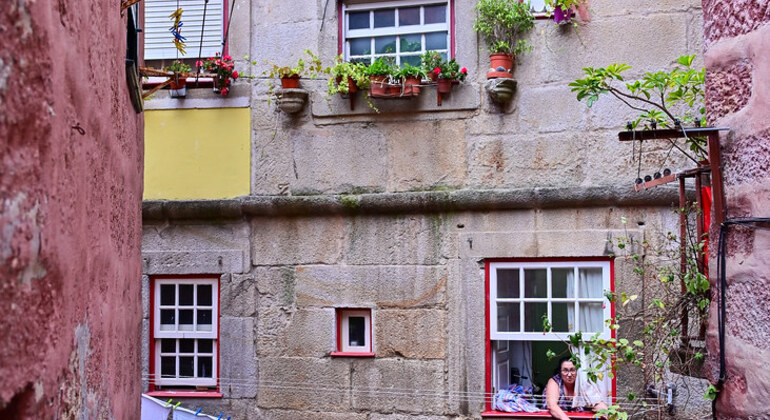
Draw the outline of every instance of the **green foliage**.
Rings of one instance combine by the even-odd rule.
[[[603,68],[588,67],[583,69],[585,77],[569,84],[572,91],[576,92],[578,101],[586,100],[586,104],[590,107],[603,95],[611,95],[629,107],[640,112],[639,117],[631,123],[635,130],[641,124],[646,129],[654,124],[660,128],[674,127],[677,121],[683,124],[706,124],[704,101],[705,97],[704,83],[705,79],[705,69],[693,69],[694,55],[686,55],[678,58],[676,67],[669,71],[648,72],[639,80],[627,81],[622,74],[631,68],[627,63],[615,63]],[[689,138],[688,142],[690,149],[700,157],[704,155],[705,140],[700,138]],[[676,115],[674,109],[685,111]]]
[[[342,55],[335,58],[335,64],[324,71],[329,74],[329,78],[327,82],[327,94],[330,96],[340,93],[345,94],[349,93],[349,88],[348,79],[352,79],[355,84],[360,88],[364,89],[369,86],[369,79],[366,72],[366,65],[359,62],[354,63],[342,61]],[[341,80],[337,84],[337,78]]]
[[[434,51],[427,51],[420,56],[421,60],[421,65],[426,74],[433,72],[433,70],[441,65],[445,61],[443,56],[439,53]]]
[[[545,0],[545,5],[552,9],[558,6],[563,9],[569,9],[573,7],[573,6],[577,6],[585,3],[587,0]]]
[[[596,414],[601,417],[610,420],[628,420],[628,413],[622,411],[620,405],[612,405],[605,409],[597,410]]]
[[[320,60],[312,51],[307,49],[303,52],[309,57],[306,59],[300,58],[296,66],[280,66],[272,62],[265,60],[265,63],[269,65],[269,69],[262,73],[269,78],[282,78],[300,76],[298,77],[306,76],[312,79],[316,79],[319,74],[323,74],[328,72],[327,69],[324,69]]]
[[[709,385],[704,396],[704,398],[711,401],[715,400],[719,391],[714,385]]]
[[[393,76],[395,73],[393,62],[393,59],[389,57],[380,57],[371,64],[366,70],[366,74],[370,76]]]
[[[179,60],[175,60],[172,64],[163,68],[163,69],[167,71],[171,71],[177,73],[189,73],[191,70],[191,66],[187,64],[186,64]]]
[[[534,18],[529,1],[521,2],[517,0],[479,0],[475,8],[478,14],[474,24],[474,30],[481,34],[487,44],[490,53],[506,53],[516,55],[532,50],[532,45],[522,37],[534,27]]]
[[[397,71],[395,75],[400,78],[411,77],[418,77],[422,79],[427,77],[427,73],[425,71],[422,67],[415,66],[408,63],[403,63]]]
[[[440,71],[438,75],[439,78],[454,80],[464,80],[467,74],[467,69],[464,67],[461,68],[454,58],[451,59],[440,64],[438,68]]]

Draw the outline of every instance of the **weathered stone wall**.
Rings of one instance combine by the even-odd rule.
[[[732,1],[704,0],[703,5],[707,76],[707,110],[712,124],[730,127],[730,132],[722,136],[722,152],[727,214],[728,219],[744,217],[770,217],[770,96],[770,59],[766,56],[770,43],[770,4],[765,1]],[[767,367],[770,326],[770,309],[757,302],[767,302],[770,264],[767,258],[770,238],[766,230],[731,227],[728,234],[726,258],[727,282],[725,337],[726,380],[715,406],[720,418],[764,418],[770,415],[767,405],[759,403],[770,398],[770,372]],[[716,382],[719,376],[719,340],[717,334],[717,307],[712,305],[708,344],[712,379]],[[711,248],[713,268],[717,260],[716,248]],[[712,275],[712,281],[716,285],[716,276]]]
[[[140,209],[142,185],[142,116],[136,114],[130,102],[125,73],[126,19],[119,12],[119,2],[102,0],[4,2],[0,12],[0,222],[0,419],[136,419],[139,413],[140,377],[140,289],[136,279],[140,274]]]

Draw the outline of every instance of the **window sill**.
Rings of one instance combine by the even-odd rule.
[[[358,353],[348,352],[333,352],[329,355],[332,357],[343,357],[366,358],[373,358],[375,357],[375,353],[365,352]]]
[[[153,391],[145,394],[156,398],[160,397],[179,398],[223,398],[223,393],[216,391],[181,391],[165,390],[163,391]]]
[[[482,418],[506,418],[527,419],[552,418],[551,414],[548,411],[544,410],[534,413],[520,412],[508,413],[510,412],[492,411],[486,411],[480,414]],[[564,412],[572,419],[590,419],[595,417],[595,414],[590,412]]]

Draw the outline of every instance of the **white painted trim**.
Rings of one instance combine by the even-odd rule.
[[[368,309],[355,310],[347,309],[341,309],[340,319],[341,325],[340,331],[341,333],[341,347],[339,351],[349,353],[368,353],[372,352],[371,337],[372,330],[371,317],[371,311]],[[360,346],[355,346],[349,345],[349,319],[352,317],[364,317],[364,345]]]

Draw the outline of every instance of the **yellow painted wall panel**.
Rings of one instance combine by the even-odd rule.
[[[250,108],[218,108],[212,109],[145,110],[145,177],[144,200],[224,199],[250,194]]]

